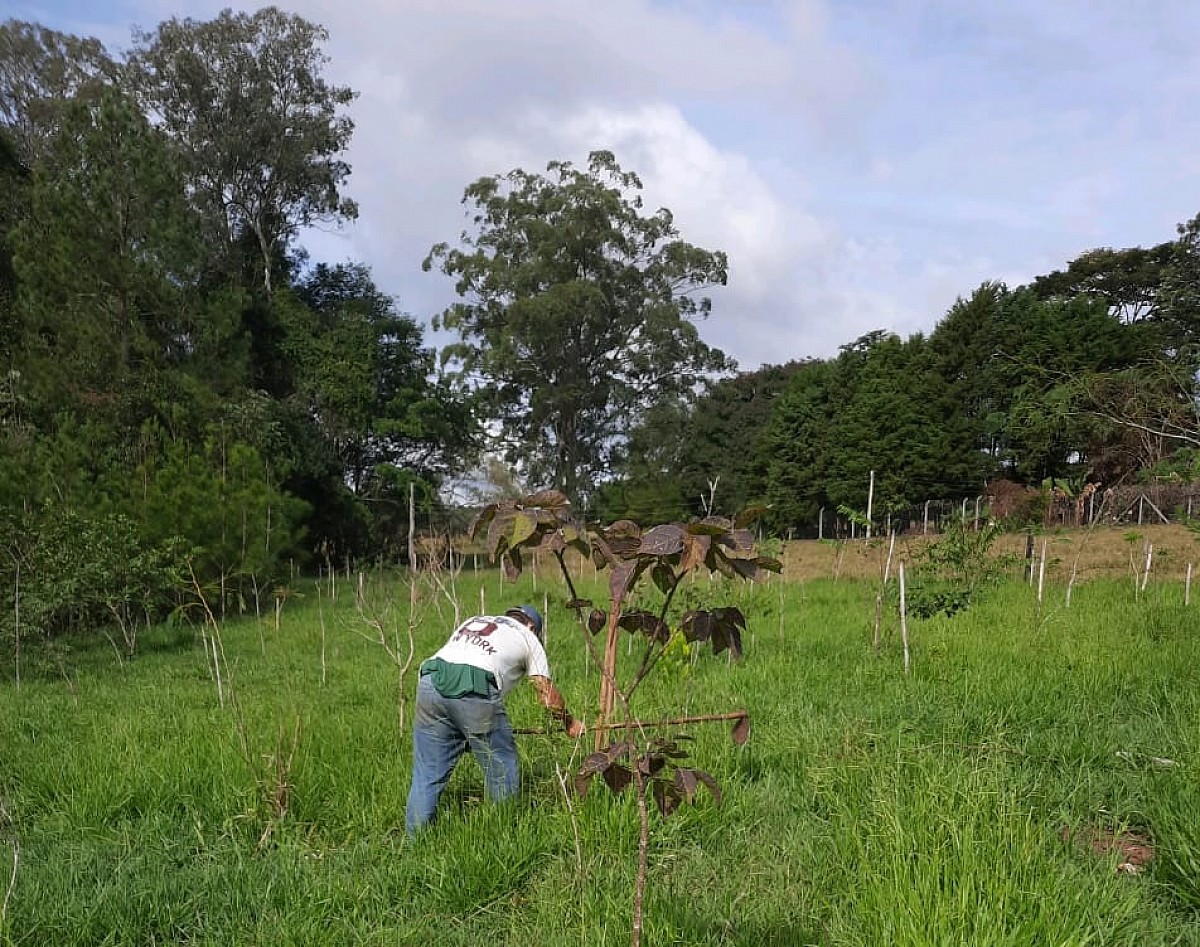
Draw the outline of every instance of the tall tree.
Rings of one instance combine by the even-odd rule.
[[[732,514],[763,498],[767,479],[766,465],[758,444],[786,382],[806,363],[796,361],[781,365],[766,365],[755,371],[738,373],[709,383],[692,404],[661,400],[632,433],[621,466],[626,493],[650,501],[657,495],[664,500],[662,508],[649,511],[660,520],[703,514],[710,508]]]
[[[760,441],[767,468],[766,498],[772,506],[771,521],[776,527],[782,528],[815,520],[821,507],[828,505],[827,480],[837,438],[837,405],[840,394],[838,365],[832,361],[823,360],[805,363],[791,378],[778,400]]]
[[[308,413],[315,418],[337,454],[345,480],[357,493],[365,487],[369,475],[381,465],[407,468],[435,483],[472,458],[478,433],[468,402],[432,377],[435,354],[423,346],[423,333],[413,318],[397,312],[394,300],[379,291],[366,268],[359,265],[318,266],[297,286],[298,298],[305,304],[307,318],[294,320],[290,349],[301,376],[298,387]]]
[[[85,403],[94,408],[125,402],[159,372],[188,355],[191,305],[189,290],[196,278],[193,219],[185,203],[181,181],[163,137],[126,96],[111,86],[91,102],[76,100],[63,109],[62,122],[46,149],[49,160],[34,170],[29,213],[11,236],[20,291],[18,301],[24,326],[20,361],[40,391],[39,401],[51,411]]]
[[[682,241],[668,209],[643,215],[639,177],[622,169],[610,151],[592,152],[586,171],[560,160],[548,164],[546,176],[518,170],[477,180],[464,192],[475,233],[464,235],[461,249],[437,244],[424,262],[454,278],[462,301],[442,313],[434,324],[459,334],[461,341],[444,348],[443,360],[479,381],[504,435],[507,459],[519,463],[529,480],[551,484],[574,496],[586,495],[613,467],[614,455],[652,403],[689,394],[699,377],[732,368],[729,358],[701,341],[694,321],[710,313],[710,299],[694,295],[727,279],[726,254],[702,249]]]
[[[98,40],[63,34],[34,23],[8,19],[0,25],[0,124],[21,163],[28,167],[38,165],[46,158],[45,149],[58,130],[65,106],[72,101],[90,98],[118,81],[120,69]]]
[[[181,152],[191,192],[209,226],[209,239],[228,276],[240,273],[239,251],[249,241],[257,250],[259,279],[254,282],[269,295],[288,246],[300,227],[319,221],[336,221],[357,216],[357,207],[339,193],[350,169],[342,158],[354,125],[340,110],[355,96],[350,89],[329,84],[324,78],[326,29],[268,6],[250,15],[226,10],[210,22],[171,18],[152,32],[138,34],[128,62],[130,84]]]

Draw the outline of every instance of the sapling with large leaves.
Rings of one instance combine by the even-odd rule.
[[[650,721],[635,718],[630,700],[666,652],[674,634],[669,620],[672,604],[683,579],[700,568],[732,578],[754,580],[766,571],[781,572],[779,560],[757,555],[750,526],[765,510],[750,508],[735,518],[711,516],[685,523],[666,523],[645,530],[629,519],[607,525],[579,523],[565,494],[549,489],[522,498],[499,501],[483,507],[472,526],[472,537],[486,534],[487,549],[511,580],[520,575],[525,554],[540,549],[554,554],[570,594],[568,605],[576,613],[585,645],[600,672],[599,713],[591,728],[595,735],[595,750],[584,762],[576,778],[576,790],[582,793],[597,774],[615,792],[635,788],[640,825],[637,881],[634,898],[633,945],[640,943],[648,859],[650,798],[665,818],[683,801],[694,801],[699,787],[705,785],[719,802],[720,788],[711,774],[679,764],[688,755],[679,743],[687,737],[649,737],[648,729],[720,720],[733,721],[732,738],[741,745],[749,738],[750,720],[747,711]],[[741,658],[746,617],[736,606],[686,610],[678,620],[677,631],[689,643],[710,643],[713,651]],[[567,549],[591,558],[598,570],[608,569],[609,602],[607,612],[578,594],[565,559]],[[621,630],[645,639],[641,657],[624,681],[619,678],[617,646]],[[662,597],[658,611],[625,607],[647,575]],[[604,631],[602,653],[593,640]],[[619,700],[623,719],[612,719]],[[625,734],[618,740],[608,738],[613,730]]]

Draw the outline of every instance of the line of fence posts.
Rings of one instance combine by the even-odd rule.
[[[1086,526],[1097,522],[1098,515],[1116,525],[1124,523],[1143,525],[1148,522],[1171,523],[1192,521],[1196,498],[1200,493],[1200,484],[1184,485],[1163,484],[1114,489],[1103,493],[1101,504],[1096,502],[1097,489],[1090,491],[1085,502],[1082,497],[1052,498],[1043,518],[1043,525],[1067,525]],[[941,519],[951,511],[977,531],[985,524],[994,498],[986,493],[953,501],[928,499],[920,506],[903,511],[890,510],[886,514],[887,532],[891,532],[894,523],[900,523],[899,532],[914,532],[919,521],[921,536],[938,532]],[[853,518],[845,518],[820,506],[816,526],[817,539],[857,539],[860,535],[859,527]],[[874,532],[874,475],[868,485],[866,523],[860,534],[869,540]],[[792,528],[790,535],[802,534],[803,530]]]

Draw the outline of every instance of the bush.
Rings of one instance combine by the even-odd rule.
[[[122,514],[85,514],[48,508],[26,524],[12,524],[7,555],[0,564],[4,609],[0,624],[9,639],[15,634],[18,613],[22,635],[35,634],[43,638],[115,625],[121,628],[128,652],[133,652],[138,628],[158,619],[176,605],[185,580],[182,574],[183,552],[177,539],[154,545],[141,540],[135,522]]]

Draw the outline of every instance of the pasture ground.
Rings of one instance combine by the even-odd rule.
[[[1042,603],[1025,581],[1011,580],[957,616],[910,622],[912,671],[903,675],[898,620],[889,610],[879,653],[870,647],[876,585],[861,577],[878,574],[880,550],[847,549],[839,580],[832,579],[833,546],[787,551],[788,577],[749,587],[701,580],[685,587],[680,607],[738,603],[750,619],[744,664],[705,654],[669,656],[636,701],[641,717],[749,709],[755,729],[745,748],[733,745],[724,726],[694,727],[693,763],[720,780],[723,804],[704,796],[653,828],[645,944],[778,945],[1200,945],[1200,624],[1177,579],[1155,569],[1144,593],[1125,574],[1076,586],[1068,608],[1063,586],[1077,538],[1063,542]],[[559,784],[587,752],[562,736],[521,736],[523,795],[505,807],[485,804],[474,762],[464,760],[450,784],[439,823],[414,843],[402,831],[410,759],[409,732],[399,732],[400,695],[411,700],[413,676],[402,680],[354,603],[353,584],[342,580],[333,599],[328,581],[288,600],[279,615],[222,623],[224,707],[197,629],[177,624],[146,633],[137,656],[120,664],[108,643],[65,642],[26,652],[19,689],[8,665],[0,702],[0,943],[17,945],[255,944],[603,945],[628,943],[637,842],[634,802],[597,787],[583,800],[565,795]],[[557,582],[527,574],[514,589],[492,572],[462,573],[452,587],[417,586],[417,657],[437,647],[453,620],[452,597],[464,612],[526,600],[549,604],[550,652],[558,683],[584,717],[598,689]],[[371,578],[366,599],[393,631],[406,624],[410,589],[401,581]],[[509,699],[515,725],[538,726],[545,718],[526,687]],[[1179,564],[1198,547],[1186,532],[1169,551],[1163,563]],[[1112,555],[1136,545],[1121,532]]]

